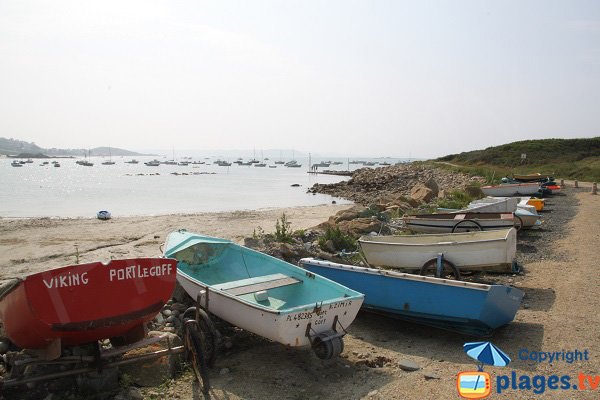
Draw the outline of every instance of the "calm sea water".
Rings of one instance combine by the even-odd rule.
[[[74,159],[58,159],[62,167],[40,164],[46,160],[36,159],[22,167],[11,167],[11,159],[0,159],[0,217],[95,217],[98,210],[108,210],[115,216],[124,216],[262,209],[329,204],[334,200],[341,204],[349,202],[325,195],[305,193],[315,183],[329,183],[338,182],[347,178],[340,176],[307,174],[308,160],[297,159],[304,165],[300,168],[290,168],[279,165],[275,168],[233,165],[229,167],[223,167],[213,164],[213,160],[201,159],[208,164],[183,166],[173,165],[147,166],[143,164],[153,157],[139,157],[139,164],[125,164],[130,158],[112,158],[116,165],[101,165],[107,159],[91,157],[94,166],[88,167],[76,164]],[[351,170],[363,166],[344,163],[327,169]],[[291,187],[298,183],[301,187]]]

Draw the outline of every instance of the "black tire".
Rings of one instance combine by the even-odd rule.
[[[328,334],[324,332],[317,335],[318,336],[314,339],[312,347],[314,352],[318,358],[323,360],[327,360],[331,359],[334,355],[334,345],[331,340],[322,340],[328,336]]]
[[[518,231],[520,231],[523,227],[523,221],[521,217],[515,214],[514,215],[515,219],[514,224],[515,229]]]
[[[420,275],[425,276],[433,276],[439,278],[448,279],[448,277],[452,277],[457,280],[460,280],[461,278],[459,269],[452,263],[446,260],[442,260],[442,273],[438,275],[437,266],[437,257],[428,261],[422,266],[420,271]]]
[[[196,321],[199,329],[199,333],[202,337],[203,349],[204,354],[208,367],[213,368],[216,359],[218,348],[218,339],[219,335],[214,324],[206,311],[202,309],[194,307],[190,307],[184,312],[183,317],[184,324],[187,320],[192,320]],[[197,315],[199,319],[195,319]]]
[[[186,354],[191,364],[198,383],[200,384],[202,393],[208,394],[210,387],[208,371],[208,367],[204,357],[202,338],[199,332],[199,328],[197,322],[193,320],[188,320],[185,324],[185,340]]]
[[[483,230],[482,226],[478,222],[474,220],[466,219],[467,220],[462,220],[455,224],[452,229],[451,233],[455,233],[457,229],[461,224],[464,225],[470,224],[474,226],[471,228],[467,227],[463,227],[464,230],[465,228],[467,232],[474,231],[481,231]]]

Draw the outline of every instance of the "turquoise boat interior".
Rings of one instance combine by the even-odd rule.
[[[274,310],[289,312],[296,308],[325,304],[362,297],[360,293],[286,262],[268,255],[236,244],[231,241],[194,234],[184,231],[178,231],[170,234],[167,240],[165,256],[177,259],[179,273],[203,285],[236,297],[243,301]]]

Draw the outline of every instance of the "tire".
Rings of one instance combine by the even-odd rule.
[[[471,230],[476,231],[482,231],[483,229],[481,225],[477,221],[473,220],[466,219],[466,220],[459,221],[458,223],[454,225],[451,232],[455,233],[457,229],[461,224],[466,225],[466,224],[470,224],[475,225],[469,231],[469,227],[463,227],[464,230],[465,228],[467,232],[470,232]]]
[[[184,324],[185,323],[190,320],[196,321],[199,333],[202,337],[203,349],[203,353],[207,363],[208,367],[213,368],[216,359],[218,347],[218,339],[219,335],[212,321],[207,312],[201,309],[197,309],[196,307],[190,307],[184,312],[183,317]],[[196,320],[196,315],[198,315],[198,320]]]
[[[202,393],[208,394],[210,387],[208,371],[208,367],[204,357],[202,338],[199,332],[199,328],[197,322],[189,319],[185,324],[185,342],[186,352],[188,359],[191,363],[194,373],[199,384],[200,384]]]
[[[521,217],[515,214],[514,215],[515,219],[514,223],[515,222],[514,226],[517,231],[520,231],[523,227],[523,221]]]
[[[420,271],[420,275],[425,276],[433,276],[439,278],[447,279],[448,276],[452,276],[454,279],[459,280],[461,278],[459,269],[455,265],[450,262],[446,260],[442,260],[442,273],[438,275],[437,268],[437,257],[428,261],[422,266]]]
[[[327,332],[323,332],[318,334],[314,341],[312,346],[313,350],[318,358],[324,360],[328,360],[334,357],[334,345],[331,340],[322,340],[329,336],[331,332]]]

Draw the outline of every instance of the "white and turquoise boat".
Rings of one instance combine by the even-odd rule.
[[[284,261],[234,243],[225,239],[215,238],[180,230],[169,234],[165,246],[164,256],[177,259],[177,281],[193,299],[198,299],[199,305],[209,312],[234,325],[256,334],[285,345],[296,347],[312,345],[319,358],[327,359],[335,356],[343,350],[342,337],[355,318],[363,302],[363,294]]]

